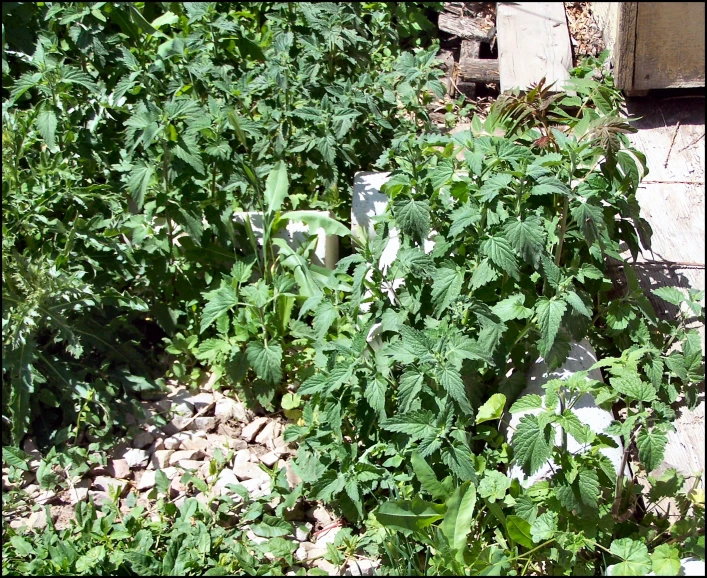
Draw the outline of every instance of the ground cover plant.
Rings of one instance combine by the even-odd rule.
[[[622,468],[618,473],[601,451],[621,438],[625,461],[647,474],[660,464],[679,403],[694,406],[704,373],[699,334],[687,327],[704,320],[700,294],[667,287],[654,293],[682,310],[679,323],[659,319],[626,262],[627,290],[617,295],[606,262],[650,247],[650,227],[640,216],[635,192],[646,170],[644,157],[624,137],[632,129],[601,58],[573,70],[572,95],[544,86],[499,98],[485,119],[474,117],[470,131],[451,136],[434,133],[424,107],[439,87],[431,49],[399,53],[389,25],[397,18],[424,30],[423,7],[375,3],[336,5],[62,3],[42,8],[18,3],[15,15],[42,30],[37,39],[13,38],[3,60],[3,388],[3,461],[14,480],[27,471],[29,457],[14,447],[28,431],[63,450],[44,460],[36,475],[53,484],[55,465],[83,470],[122,428],[118,401],[157,395],[165,371],[150,332],[167,336],[168,376],[195,383],[207,367],[224,387],[264,410],[281,409],[292,422],[283,437],[299,448],[292,466],[303,482],[291,490],[283,469],[270,471],[272,494],[254,499],[242,485],[228,498],[171,504],[165,478],[157,482],[149,517],[138,504],[127,514],[113,503],[79,505],[71,528],[22,535],[3,522],[3,572],[26,574],[279,574],[296,567],[289,513],[301,499],[324,502],[341,514],[347,525],[325,556],[338,567],[356,552],[382,559],[381,574],[598,575],[613,563],[615,575],[674,574],[686,554],[704,558],[704,495],[693,481],[670,470],[644,488]],[[384,190],[391,201],[373,239],[351,238],[346,226],[310,210],[325,207],[347,223],[352,173],[375,162],[394,171]],[[541,355],[552,368],[562,365],[572,342],[587,337],[599,352],[602,383],[582,374],[544,384],[545,396],[521,395],[528,365]],[[294,251],[275,234],[295,217],[349,240],[354,248],[332,271],[311,264],[313,241]],[[572,411],[583,394],[620,411],[609,429],[597,435]],[[507,475],[513,465],[532,475],[550,460],[559,468],[528,487]],[[664,497],[672,498],[682,517],[674,525],[651,510]],[[248,218],[240,228],[231,217],[241,210],[262,211],[262,244]],[[390,267],[380,264],[393,227],[399,231],[400,251]],[[507,431],[508,415],[530,409],[514,431]],[[182,479],[206,495],[210,484],[188,474]],[[210,474],[229,466],[231,456],[219,456],[210,463]],[[583,449],[570,453],[569,436]]]

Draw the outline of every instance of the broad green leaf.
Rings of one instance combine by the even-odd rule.
[[[499,193],[511,183],[513,179],[512,175],[503,173],[499,173],[485,180],[484,183],[476,195],[482,202],[487,202],[491,201],[498,196]]]
[[[644,427],[638,433],[636,437],[636,444],[638,448],[639,458],[645,467],[647,472],[650,472],[659,466],[663,460],[666,445],[668,440],[666,435],[656,430],[649,431]]]
[[[457,298],[460,294],[464,278],[464,271],[457,267],[452,261],[446,261],[441,267],[437,269],[433,275],[432,296],[432,301],[435,307],[435,315],[441,315],[451,302]]]
[[[650,555],[652,564],[652,571],[657,576],[678,576],[681,568],[680,554],[677,548],[668,544],[661,544],[655,548],[654,552]]]
[[[473,291],[496,279],[499,275],[497,271],[491,266],[488,258],[484,258],[473,271],[471,282],[471,289]]]
[[[502,473],[495,470],[487,470],[484,476],[481,480],[478,489],[479,496],[487,500],[491,503],[498,501],[502,501],[511,485],[511,481],[509,477]]]
[[[613,541],[610,547],[610,552],[622,561],[615,565],[611,574],[613,576],[645,576],[651,569],[651,563],[646,545],[642,542],[628,538],[621,538]]]
[[[563,295],[563,299],[578,313],[590,319],[592,318],[592,311],[584,302],[577,293],[573,291],[569,291]]]
[[[526,548],[531,549],[533,548],[533,543],[531,531],[531,524],[526,520],[518,516],[512,516],[514,515],[506,517],[506,527],[509,537],[519,544]]]
[[[516,462],[522,465],[523,469],[527,475],[532,475],[541,468],[550,456],[552,447],[552,428],[548,425],[541,427],[536,415],[525,415],[521,419],[512,439]]]
[[[428,201],[420,201],[412,199],[401,199],[394,202],[393,207],[393,214],[402,231],[413,236],[420,242],[426,241],[430,228],[430,207]]]
[[[476,502],[476,489],[474,485],[469,482],[465,482],[455,490],[454,494],[449,499],[446,504],[447,508],[444,518],[441,523],[440,528],[447,539],[451,547],[456,550],[461,550],[465,548],[473,519]]]
[[[541,332],[542,342],[540,350],[540,354],[544,357],[549,353],[555,340],[563,316],[566,310],[566,305],[564,301],[554,298],[550,300],[542,296],[537,302],[535,308],[539,325]]]
[[[310,234],[315,234],[318,229],[322,229],[327,235],[334,235],[344,237],[352,234],[344,225],[319,211],[290,211],[281,215],[280,219],[304,223],[310,226]]]
[[[403,373],[399,379],[398,398],[398,404],[401,411],[404,412],[408,411],[412,402],[414,401],[421,390],[425,377],[424,373],[415,367],[408,367]]]
[[[277,517],[265,514],[261,522],[251,526],[253,533],[257,536],[269,538],[288,535],[293,532],[292,525],[284,519]]]
[[[146,193],[149,186],[155,173],[153,166],[146,165],[139,161],[136,165],[134,165],[128,176],[127,187],[133,199],[137,206],[138,210],[142,210]]]
[[[538,178],[537,183],[531,190],[531,194],[536,195],[555,194],[567,196],[571,193],[567,185],[555,177],[546,176]]]
[[[218,318],[225,314],[238,304],[238,295],[236,291],[230,284],[223,282],[221,286],[217,289],[203,294],[203,296],[207,301],[202,312],[200,327],[200,333],[202,333]]]
[[[481,252],[490,259],[490,261],[502,271],[507,273],[515,279],[519,279],[519,272],[516,257],[511,246],[505,238],[501,237],[490,237],[481,244]]]
[[[389,431],[403,433],[409,435],[413,439],[419,439],[431,434],[436,433],[437,429],[434,425],[434,418],[431,412],[427,410],[419,410],[409,412],[405,414],[399,414],[389,418],[384,422],[380,426]]]
[[[289,184],[286,164],[282,161],[278,161],[269,174],[267,178],[264,194],[266,213],[273,214],[280,209],[287,196],[288,192]]]
[[[37,129],[49,148],[50,152],[54,151],[56,147],[56,137],[57,119],[54,111],[47,109],[43,109],[37,116],[35,120]]]
[[[653,386],[649,383],[643,381],[637,373],[627,372],[623,372],[621,375],[609,378],[610,383],[618,392],[635,400],[645,402],[653,401],[656,397],[656,392]]]
[[[481,217],[480,213],[477,207],[469,203],[468,203],[452,211],[451,218],[451,222],[452,222],[449,233],[453,237],[463,233],[474,233],[475,231],[472,226],[476,223],[480,221]]]
[[[603,214],[602,208],[598,206],[583,202],[571,209],[571,214],[588,245],[592,246],[599,237],[601,231],[604,227]]]
[[[432,468],[418,452],[412,452],[411,457],[411,464],[418,480],[424,489],[431,494],[434,499],[443,501],[447,499],[448,494],[442,485],[438,480]]]
[[[29,471],[29,466],[30,456],[18,448],[10,446],[3,446],[2,451],[2,463],[15,467],[24,471]]]
[[[501,418],[506,401],[506,395],[499,393],[495,393],[477,410],[476,421],[477,424],[482,423],[487,421],[498,420]]]
[[[271,384],[278,384],[282,378],[282,349],[280,345],[269,343],[267,345],[258,341],[250,341],[247,346],[246,351],[248,360],[255,371],[257,376]]]
[[[588,469],[580,469],[577,482],[580,493],[580,497],[583,503],[592,508],[596,509],[598,506],[598,502],[601,491],[601,488],[598,476],[595,471]]]
[[[679,288],[675,287],[658,287],[660,288],[650,290],[652,293],[665,301],[674,305],[678,306],[686,299],[684,294]]]
[[[460,406],[463,411],[468,414],[472,414],[472,410],[460,373],[450,363],[446,362],[438,365],[436,369],[436,376],[438,381],[444,389]]]
[[[382,378],[378,377],[369,381],[364,391],[364,396],[373,410],[379,413],[384,413],[385,407],[385,403],[386,381]]]
[[[558,515],[554,512],[546,512],[538,516],[531,526],[531,533],[532,541],[536,544],[553,538],[557,530]]]
[[[459,444],[447,445],[441,448],[440,453],[442,460],[460,480],[467,481],[477,482],[477,477],[472,459],[472,455],[469,449]]]
[[[384,526],[408,535],[416,531],[420,531],[443,518],[445,506],[434,504],[417,498],[411,501],[407,500],[400,500],[393,502],[383,502],[374,513],[376,519]]]
[[[503,321],[509,321],[515,319],[526,319],[532,316],[533,312],[531,309],[524,307],[525,295],[521,293],[516,293],[498,302],[492,307],[492,311]]]
[[[527,394],[516,401],[511,407],[509,411],[512,414],[528,410],[538,409],[542,408],[542,399],[540,395],[534,394]]]

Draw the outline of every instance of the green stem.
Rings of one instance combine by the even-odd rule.
[[[565,233],[566,233],[567,224],[568,202],[569,200],[567,196],[565,196],[563,206],[561,225],[560,229],[559,240],[556,251],[555,260],[555,265],[559,267],[561,259]]]

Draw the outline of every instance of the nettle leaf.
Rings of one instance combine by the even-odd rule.
[[[127,187],[134,201],[137,206],[138,210],[142,210],[144,203],[145,195],[155,173],[154,167],[146,165],[140,161],[133,166],[128,176]]]
[[[443,463],[448,466],[453,473],[461,480],[466,481],[472,481],[476,484],[477,478],[471,452],[468,448],[457,444],[446,445],[440,449],[440,453]]]
[[[648,554],[647,546],[643,542],[627,538],[621,538],[613,541],[610,547],[611,553],[622,561],[615,565],[611,574],[613,576],[645,576],[651,569],[651,561]]]
[[[638,373],[625,371],[620,374],[609,379],[610,383],[618,392],[635,400],[645,402],[653,401],[656,397],[656,390],[652,385],[642,380]]]
[[[509,410],[510,413],[513,414],[528,410],[541,409],[543,404],[541,396],[536,394],[529,394],[520,398],[513,404]]]
[[[519,280],[519,271],[516,258],[513,249],[506,239],[502,237],[490,237],[481,244],[481,252],[490,259],[491,262],[501,270],[509,274],[515,279]]]
[[[202,176],[206,174],[204,165],[200,155],[200,151],[194,136],[188,133],[184,133],[179,136],[177,143],[171,149],[174,156],[186,162],[198,173]]]
[[[522,320],[531,317],[534,310],[524,307],[525,295],[521,293],[516,293],[497,303],[492,307],[492,311],[504,322],[516,319]]]
[[[415,237],[421,242],[427,239],[430,228],[430,207],[428,201],[420,201],[413,199],[401,199],[394,202],[393,207],[393,214],[402,231]]]
[[[537,184],[531,188],[531,194],[536,195],[555,194],[567,196],[571,193],[567,185],[555,177],[545,176],[537,179]]]
[[[573,291],[568,291],[563,295],[563,299],[578,313],[588,318],[592,319],[592,311],[581,298],[578,294]]]
[[[442,159],[438,161],[437,165],[430,170],[429,175],[430,182],[434,190],[438,190],[452,179],[455,170],[453,161],[450,159]]]
[[[571,214],[588,245],[593,245],[595,241],[599,238],[601,231],[605,227],[603,217],[603,212],[601,207],[587,203],[581,203],[571,209]]]
[[[57,121],[56,115],[53,110],[44,109],[36,116],[35,123],[40,134],[45,141],[50,151],[54,151],[56,147],[56,130],[58,122]]]
[[[474,485],[469,482],[466,482],[458,487],[447,502],[447,511],[440,525],[440,529],[447,539],[451,547],[456,550],[461,550],[465,548],[467,544],[468,536],[471,530],[476,502],[476,489]]]
[[[476,232],[473,225],[481,220],[481,215],[478,208],[470,203],[468,203],[452,211],[450,217],[452,222],[449,233],[453,237],[463,233],[472,233]]]
[[[455,369],[451,363],[447,362],[439,365],[436,369],[436,376],[438,381],[444,389],[460,406],[465,413],[469,414],[473,411],[469,402],[459,371]]]
[[[479,288],[496,279],[500,275],[491,265],[488,258],[484,258],[473,271],[471,282],[471,289],[474,291]]]
[[[432,301],[435,307],[435,315],[441,315],[451,302],[459,296],[463,284],[464,276],[464,271],[450,261],[446,261],[433,274]]]
[[[638,433],[636,437],[636,444],[638,448],[639,458],[645,467],[648,473],[658,467],[662,462],[664,457],[665,449],[668,440],[666,435],[656,430],[648,430],[644,427]]]
[[[535,543],[546,541],[554,537],[557,531],[558,517],[557,513],[553,512],[546,512],[537,517],[537,518],[531,525],[531,529],[530,529],[532,540]]]
[[[522,417],[512,439],[515,457],[515,461],[522,466],[525,473],[531,475],[538,471],[551,455],[552,445],[552,429],[549,424],[541,426],[536,415],[527,415]]]
[[[424,373],[417,368],[413,367],[408,367],[403,373],[399,379],[398,398],[398,404],[400,411],[404,412],[408,411],[412,403],[417,397],[422,388],[425,377]]]
[[[685,296],[679,288],[675,287],[661,287],[656,289],[652,289],[651,292],[658,297],[676,306],[680,306],[681,302],[685,300]]]
[[[542,356],[545,357],[551,350],[558,332],[562,318],[566,310],[566,303],[558,298],[548,299],[542,296],[536,303],[535,308],[542,338],[539,349]]]
[[[543,251],[545,244],[545,231],[537,217],[531,217],[524,220],[512,220],[507,223],[504,228],[504,235],[514,250],[518,251],[525,262],[532,264],[537,264],[539,258]]]
[[[393,416],[381,423],[381,427],[392,432],[403,433],[411,437],[413,441],[431,435],[435,435],[437,431],[433,414],[428,410],[419,410]]]
[[[217,319],[237,305],[238,301],[238,295],[236,290],[228,283],[224,281],[218,289],[203,294],[203,298],[207,300],[206,304],[202,312],[200,327],[200,333],[202,333]]]
[[[282,358],[283,352],[281,346],[276,344],[270,343],[266,344],[259,341],[250,341],[247,346],[246,351],[247,357],[249,362],[255,371],[258,377],[271,384],[279,384],[282,378]]]
[[[485,180],[484,183],[476,195],[482,202],[489,202],[496,198],[501,190],[507,187],[513,180],[513,176],[505,173],[499,173],[501,174],[496,174],[490,178]]]
[[[364,396],[373,410],[380,414],[385,415],[385,401],[386,383],[382,378],[377,378],[369,381],[364,391]]]

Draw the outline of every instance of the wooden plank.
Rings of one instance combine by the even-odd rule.
[[[497,59],[475,59],[459,63],[460,76],[466,81],[471,81],[487,83],[492,82],[500,82],[499,64]]]
[[[489,42],[489,33],[484,28],[482,21],[472,18],[454,16],[454,15],[442,12],[438,18],[438,26],[440,30],[454,35],[464,39],[484,41]]]
[[[639,2],[637,10],[636,39],[635,46],[635,63],[633,73],[633,89],[697,87],[705,86],[705,2]]]
[[[621,2],[618,9],[617,22],[616,39],[614,47],[614,67],[615,85],[620,89],[631,92],[634,88],[633,84],[636,38],[636,27],[637,21],[638,3],[634,2]]]
[[[466,39],[461,41],[459,61],[457,67],[457,75],[456,79],[457,87],[461,93],[470,98],[474,98],[476,93],[476,85],[473,78],[465,78],[462,72],[462,67],[477,59],[480,53],[480,41]]]
[[[569,69],[573,66],[570,38],[563,3],[557,2],[519,2],[515,3],[497,3],[497,19],[500,83],[502,92],[516,87],[525,90],[545,77],[548,84],[555,83],[558,89],[562,89],[565,81],[569,78]]]

